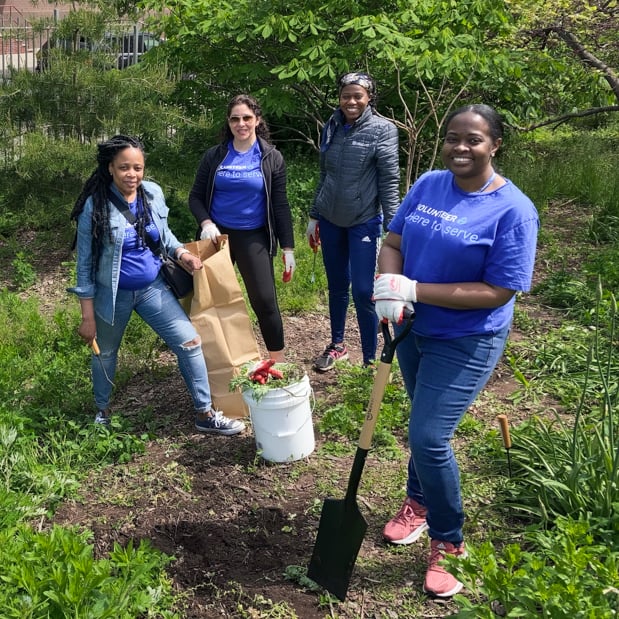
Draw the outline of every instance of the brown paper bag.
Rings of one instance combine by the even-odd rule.
[[[240,392],[229,392],[229,381],[239,373],[241,367],[246,363],[260,359],[259,349],[244,299],[230,255],[227,234],[218,238],[217,245],[210,240],[187,243],[184,247],[201,258],[204,268],[194,272],[194,290],[189,311],[190,318],[202,340],[202,349],[206,361],[213,404],[228,417],[237,418],[247,416],[249,412]]]

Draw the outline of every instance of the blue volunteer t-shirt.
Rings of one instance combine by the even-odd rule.
[[[216,172],[215,177],[213,198],[211,208],[211,217],[216,224],[236,230],[254,230],[266,225],[267,218],[266,195],[261,167],[261,151],[257,139],[253,146],[246,152],[242,153],[235,150],[230,142],[228,146],[228,154]]]
[[[389,227],[389,231],[402,236],[403,275],[424,283],[448,283],[480,281],[512,290],[526,291],[530,288],[535,257],[537,233],[539,225],[538,214],[532,202],[510,181],[496,190],[484,193],[466,193],[458,187],[451,171],[431,171],[422,175],[406,195]],[[457,310],[419,303],[415,304],[416,316],[413,328],[416,333],[429,337],[450,338],[479,334],[494,333],[510,324],[513,314],[514,296],[508,303],[498,308],[486,309]]]
[[[154,255],[148,246],[144,246],[140,241],[134,226],[126,221],[122,250],[119,284],[119,288],[127,290],[138,290],[147,286],[155,280],[161,267],[162,262],[160,258]],[[151,220],[145,227],[145,231],[154,241],[157,246],[160,242],[160,235],[158,229]],[[137,200],[129,204],[131,212],[138,217],[138,208],[143,209],[142,203]]]

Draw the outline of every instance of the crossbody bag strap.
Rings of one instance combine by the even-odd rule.
[[[127,220],[133,226],[137,220],[136,216],[131,211],[127,203],[122,199],[116,195],[113,191],[109,191],[108,196],[110,200]],[[155,243],[155,242],[147,232],[145,235],[145,241],[151,251],[157,256],[162,255],[161,246]]]

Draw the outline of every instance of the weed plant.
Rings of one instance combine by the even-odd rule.
[[[493,619],[497,616],[558,619],[613,619],[619,611],[619,590],[615,587],[619,580],[619,561],[611,545],[596,543],[586,520],[578,520],[559,516],[552,531],[534,530],[526,535],[525,546],[535,550],[528,550],[519,544],[509,544],[498,553],[489,541],[469,550],[467,558],[450,562],[449,570],[466,586],[467,596],[456,596],[461,611],[452,616],[459,619]]]
[[[180,618],[179,614],[170,611],[173,599],[171,583],[158,577],[171,559],[153,550],[148,542],[142,541],[136,549],[131,540],[124,549],[117,543],[107,559],[95,559],[91,540],[92,534],[55,526],[49,533],[37,533],[25,525],[3,529],[0,533],[0,560],[3,566],[3,585],[0,589],[0,606],[4,619],[22,619],[26,617],[88,617],[94,619],[105,619],[122,617],[155,616],[168,619]]]
[[[605,332],[600,320],[591,332],[586,365],[580,385],[581,393],[573,417],[556,415],[554,422],[536,418],[514,430],[513,462],[515,466],[513,486],[512,506],[534,516],[536,520],[546,525],[551,525],[558,517],[569,516],[606,524],[598,536],[606,537],[608,532],[619,520],[619,371],[615,341],[616,337],[617,306],[614,297],[610,296],[609,330]],[[598,293],[597,316],[603,312],[602,292],[599,286]],[[619,528],[613,532],[615,546],[619,542]]]
[[[320,430],[326,435],[336,439],[336,451],[341,452],[340,440],[345,439],[351,451],[356,447],[373,386],[372,368],[361,367],[342,362],[342,370],[336,388],[338,403],[329,407],[320,420]],[[372,449],[378,455],[389,458],[399,458],[402,453],[396,438],[406,432],[410,404],[396,362],[394,362],[391,382],[386,387],[372,441]]]

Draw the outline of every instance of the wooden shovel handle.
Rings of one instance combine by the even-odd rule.
[[[93,338],[90,345],[94,354],[94,355],[99,356],[100,352],[100,351],[96,338]]]
[[[384,345],[381,354],[381,359],[378,366],[367,410],[358,445],[360,449],[369,450],[371,446],[371,442],[377,421],[379,412],[387,383],[388,384],[390,375],[392,362],[394,357],[396,346],[407,336],[411,329],[414,318],[414,313],[405,308],[404,315],[406,322],[400,332],[396,337],[392,337],[390,332],[388,323],[381,323],[382,332],[384,339]]]
[[[359,447],[368,451],[371,446],[371,442],[377,421],[379,412],[386,386],[389,380],[391,365],[380,361],[377,371],[364,422],[360,436],[359,443]]]
[[[510,449],[512,445],[508,421],[506,414],[501,414],[497,416],[500,427],[503,443],[505,449]]]

